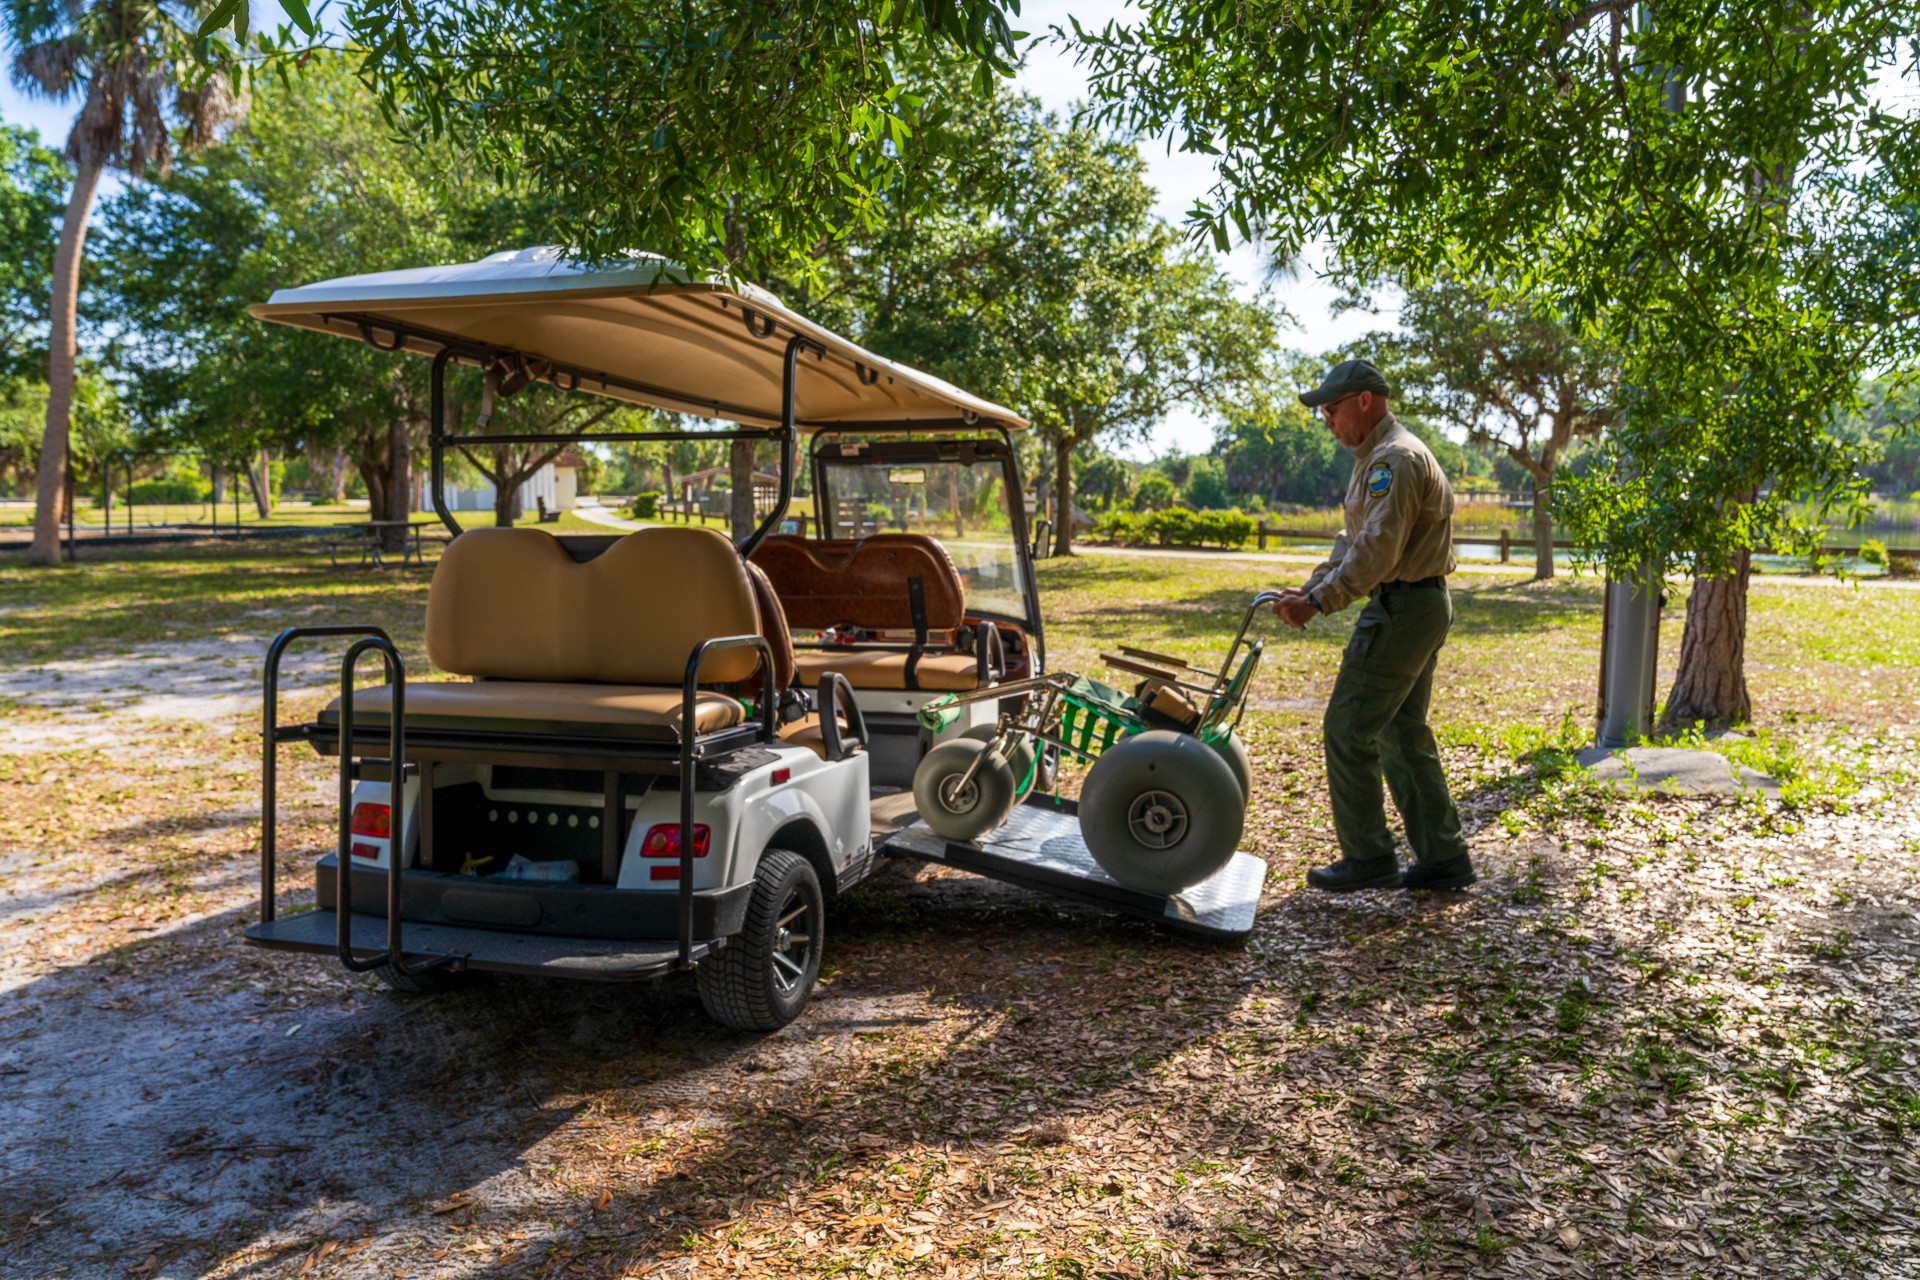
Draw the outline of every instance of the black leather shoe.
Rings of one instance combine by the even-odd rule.
[[[1400,882],[1402,888],[1411,890],[1446,891],[1462,889],[1476,882],[1477,878],[1469,856],[1463,855],[1447,861],[1431,864],[1416,864],[1405,871]]]
[[[1398,887],[1401,883],[1401,875],[1395,858],[1388,857],[1358,862],[1345,858],[1329,866],[1308,870],[1307,877],[1308,886],[1331,892],[1344,892]]]

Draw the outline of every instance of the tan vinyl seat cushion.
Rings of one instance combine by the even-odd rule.
[[[815,689],[822,675],[830,671],[840,674],[856,689],[906,690],[906,652],[798,650],[795,655],[796,680],[807,689]],[[967,654],[924,654],[914,670],[920,689],[943,691],[969,691],[979,688],[977,658]]]
[[[826,756],[826,745],[818,714],[810,714],[782,726],[776,732],[776,739],[781,745],[805,747],[824,760]],[[844,742],[844,735],[850,730],[843,720],[837,720]]]
[[[627,535],[591,561],[575,562],[553,535],[534,529],[474,529],[453,539],[437,564],[429,593],[425,630],[428,655],[437,668],[453,674],[532,682],[596,682],[613,685],[679,687],[691,652],[703,641],[759,633],[760,620],[747,570],[732,544],[716,531],[689,527],[652,527]],[[742,648],[712,654],[699,674],[702,682],[729,683],[748,679],[761,665],[756,649]]]
[[[437,728],[577,736],[677,737],[684,702],[681,689],[627,685],[491,681],[479,683],[408,684],[406,698],[406,721],[409,729]],[[696,703],[696,732],[708,733],[738,726],[746,719],[741,702],[716,692],[700,691]],[[355,725],[386,726],[391,706],[389,685],[355,691]],[[340,702],[336,697],[322,717],[322,723],[338,724]]]

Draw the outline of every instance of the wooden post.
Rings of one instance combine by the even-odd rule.
[[[1510,529],[1502,528],[1499,541],[1500,561],[1503,565],[1509,563],[1510,553]]]
[[[1261,552],[1267,550],[1269,531],[1268,527],[1263,523],[1257,525],[1258,548]]]

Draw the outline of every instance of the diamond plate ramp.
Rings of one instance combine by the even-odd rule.
[[[1143,892],[1116,883],[1095,863],[1082,836],[1075,803],[1038,796],[1014,808],[1005,825],[971,843],[952,842],[917,820],[891,837],[880,853],[937,862],[997,880],[1150,921],[1178,934],[1227,943],[1243,943],[1251,933],[1267,864],[1241,850],[1214,876],[1171,897]]]

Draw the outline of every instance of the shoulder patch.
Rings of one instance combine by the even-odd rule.
[[[1367,477],[1367,488],[1370,495],[1379,496],[1389,493],[1393,483],[1393,473],[1387,463],[1377,463],[1370,470]]]

